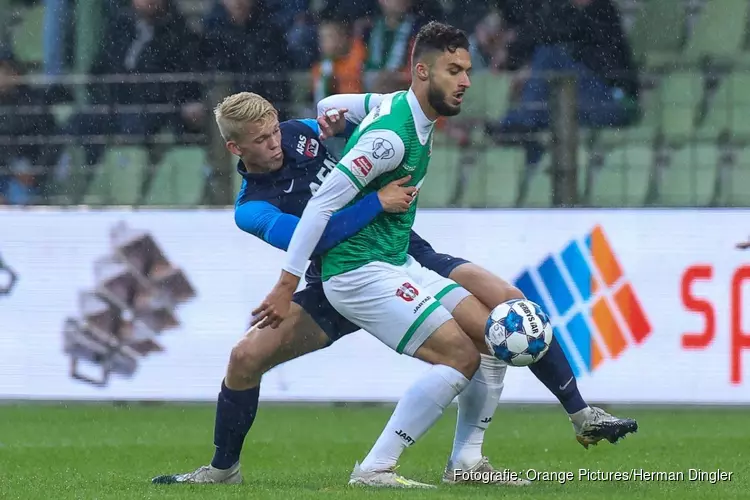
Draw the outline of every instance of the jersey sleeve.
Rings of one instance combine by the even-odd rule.
[[[345,206],[356,197],[359,191],[348,179],[343,171],[334,169],[326,178],[318,190],[308,203],[290,241],[287,256],[287,261],[283,269],[290,274],[301,277],[304,272],[307,262],[318,245],[333,213]]]
[[[242,230],[259,238],[277,248],[283,250],[287,249],[300,219],[293,215],[284,213],[270,203],[262,201],[255,201],[239,205],[235,211],[235,223]],[[336,212],[331,218],[313,253],[318,254],[322,253],[355,234],[372,221],[383,209],[378,197],[377,193],[371,193],[351,206]]]
[[[384,98],[384,94],[368,93],[366,94],[338,94],[327,97],[318,102],[317,108],[318,116],[323,115],[327,109],[336,109],[345,108],[349,111],[344,115],[347,122],[357,125],[362,122],[369,112],[380,104]]]
[[[261,239],[279,248],[279,246],[270,240],[269,233],[276,223],[284,214],[275,206],[265,201],[250,201],[238,205],[235,210],[235,223],[240,229]]]
[[[339,162],[336,168],[345,174],[351,183],[358,191],[362,189],[374,179],[383,174],[395,170],[401,163],[405,154],[405,146],[402,140],[394,131],[385,129],[377,129],[365,132],[357,142]]]
[[[313,119],[300,119],[296,121],[298,121],[303,124],[305,125],[313,131],[316,135],[320,135],[320,128],[318,123],[317,120]]]

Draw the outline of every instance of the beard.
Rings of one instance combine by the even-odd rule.
[[[460,105],[454,106],[447,103],[447,95],[440,89],[435,86],[430,81],[428,88],[427,98],[430,105],[439,115],[448,117],[458,115],[460,112]]]

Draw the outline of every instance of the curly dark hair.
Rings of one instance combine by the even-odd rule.
[[[468,38],[465,32],[453,26],[435,21],[432,21],[422,27],[417,34],[413,50],[413,61],[418,60],[421,56],[427,52],[436,51],[442,52],[446,51],[453,52],[460,48],[469,50],[469,43]]]

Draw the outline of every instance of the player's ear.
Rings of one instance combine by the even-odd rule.
[[[234,141],[227,141],[225,145],[228,151],[234,155],[239,157],[243,156],[242,155],[241,151],[237,145]]]
[[[417,62],[414,69],[415,76],[422,81],[427,81],[429,78],[429,68],[427,64],[423,62]]]

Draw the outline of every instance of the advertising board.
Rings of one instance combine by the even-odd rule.
[[[0,399],[215,400],[231,349],[245,331],[251,310],[260,303],[277,279],[285,254],[236,228],[231,210],[182,211],[76,210],[0,211]],[[572,364],[585,399],[600,402],[691,403],[750,403],[750,358],[750,253],[734,248],[750,231],[750,211],[684,210],[468,211],[422,211],[418,214],[415,230],[439,251],[467,258],[515,284],[550,313],[558,336]],[[275,368],[263,380],[261,398],[278,401],[395,401],[427,365],[394,353],[364,332],[357,332],[325,349]],[[502,400],[552,403],[554,397],[524,368],[510,368]]]

